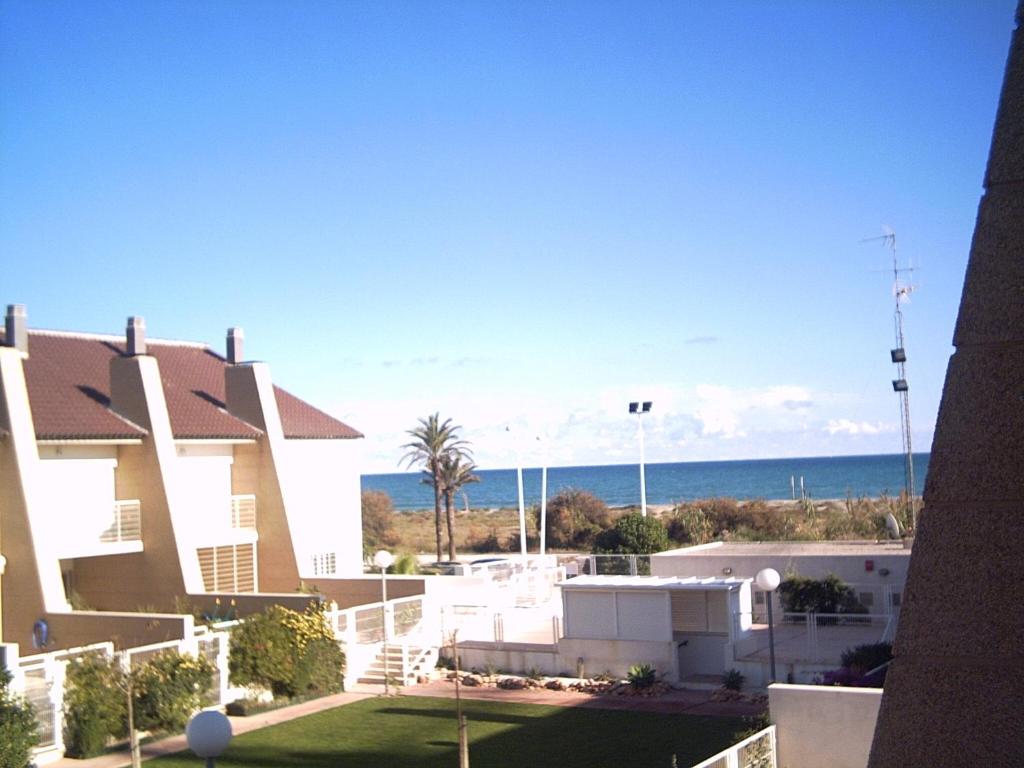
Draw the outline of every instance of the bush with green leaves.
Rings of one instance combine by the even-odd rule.
[[[29,763],[33,749],[39,742],[36,718],[31,704],[14,694],[10,689],[11,676],[7,670],[0,666],[0,768],[25,768]]]
[[[866,609],[859,603],[853,590],[834,574],[830,574],[820,580],[794,575],[787,575],[780,584],[778,590],[784,611],[796,613],[812,612],[829,614],[846,613],[866,613]]]
[[[593,545],[595,536],[610,526],[612,515],[605,502],[595,496],[591,492],[575,489],[564,489],[548,500],[546,512],[546,545],[554,549],[568,549],[589,551]]]
[[[722,679],[722,684],[725,689],[735,691],[742,691],[745,681],[745,676],[737,669],[733,668],[724,673]]]
[[[66,670],[64,697],[65,751],[70,757],[87,758],[101,754],[111,737],[123,737],[127,732],[127,700],[125,675],[117,660],[98,653],[90,653],[71,660]]]
[[[232,684],[268,690],[276,697],[294,697],[299,695],[332,693],[342,690],[345,659],[326,620],[323,604],[312,601],[303,614],[280,606],[270,606],[262,613],[249,616],[231,634],[229,658],[230,680]]]
[[[628,670],[627,675],[628,682],[635,688],[640,689],[644,689],[652,687],[657,682],[657,673],[655,668],[651,664],[644,663],[632,665]]]
[[[201,709],[203,698],[212,688],[214,667],[207,659],[179,653],[175,650],[167,650],[156,655],[133,673],[132,679],[135,726],[141,730],[161,732],[182,732],[192,714]]]
[[[598,553],[627,554],[651,554],[669,549],[668,533],[656,517],[644,517],[640,512],[621,516],[612,528],[601,533],[595,538],[593,552]]]
[[[841,656],[841,666],[863,675],[892,660],[893,656],[891,643],[887,642],[876,643],[859,645],[844,651]]]

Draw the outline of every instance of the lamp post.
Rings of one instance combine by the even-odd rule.
[[[776,669],[773,624],[773,594],[780,584],[781,578],[779,572],[772,568],[766,568],[759,571],[755,578],[757,586],[766,593],[769,630],[770,668],[770,682],[774,683],[776,679]]]
[[[216,758],[225,750],[232,736],[232,730],[230,722],[223,713],[213,710],[206,710],[198,713],[191,718],[186,727],[186,737],[189,748],[199,757],[205,759],[207,768],[214,768]]]
[[[380,550],[375,553],[373,560],[375,566],[379,567],[381,572],[382,586],[382,629],[383,641],[385,697],[390,694],[389,685],[389,662],[388,639],[387,604],[386,570],[394,563],[394,557],[388,550]]]
[[[505,431],[513,437],[517,469],[517,482],[520,540],[521,560],[523,569],[525,570],[527,561],[527,549],[524,500],[523,479],[522,459],[518,443],[513,434],[510,426],[507,426]]]
[[[547,486],[547,471],[548,473],[546,443],[539,435],[537,439],[541,444],[542,471],[541,482],[541,494],[539,544],[540,548],[540,555],[543,557],[546,553],[546,508]]]
[[[644,437],[642,415],[650,412],[652,405],[652,401],[629,402],[629,414],[636,414],[638,421],[638,429],[640,449],[640,479],[641,501],[641,512],[643,518],[647,516],[644,452]]]

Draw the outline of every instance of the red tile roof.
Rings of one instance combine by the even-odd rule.
[[[124,353],[125,339],[112,336],[29,331],[29,356],[25,363],[28,392],[38,439],[112,439],[141,437],[147,431],[110,411],[109,363],[111,358]],[[203,344],[147,340],[147,352],[158,360],[173,436],[179,439],[252,439],[262,434],[259,429],[228,413],[225,408],[224,370],[227,361]],[[276,386],[275,393],[285,436],[289,438],[344,439],[363,437],[359,432]]]

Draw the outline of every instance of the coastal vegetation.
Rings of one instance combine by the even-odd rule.
[[[673,505],[648,505],[650,533],[658,537],[654,524],[663,527],[667,540],[665,548],[718,541],[825,540],[886,539],[885,517],[892,512],[902,523],[907,505],[898,497],[883,495],[877,498],[857,497],[835,500],[739,500],[732,498],[716,498],[679,502]],[[621,518],[640,513],[637,507],[611,508],[587,490],[565,489],[548,499],[546,547],[551,551],[578,552],[606,551],[629,546],[613,539],[612,532]],[[376,490],[363,493],[364,530],[369,551],[379,542],[398,551],[425,553],[434,548],[431,511],[395,512],[386,494]],[[515,508],[486,509],[452,510],[457,524],[452,540],[459,553],[518,552],[518,514]],[[535,506],[528,513],[527,540],[531,551],[536,551],[539,534],[539,508]]]
[[[439,413],[435,412],[428,417],[419,419],[419,425],[406,433],[413,439],[401,447],[406,451],[401,461],[407,466],[419,465],[423,468],[424,482],[432,487],[434,498],[435,547],[437,561],[441,561],[443,556],[441,511],[442,497],[446,498],[445,467],[464,463],[466,469],[462,484],[468,483],[473,468],[468,443],[459,437],[460,426],[453,424],[450,418],[441,421]],[[449,559],[454,560],[456,556],[456,546],[454,538],[454,515],[449,502],[447,518]]]

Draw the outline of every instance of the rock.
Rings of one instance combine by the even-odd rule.
[[[506,690],[521,690],[527,688],[527,683],[523,678],[513,677],[503,677],[498,681],[497,686],[498,688]]]
[[[462,684],[468,687],[478,687],[483,685],[483,680],[479,675],[471,674],[465,674],[461,680]]]
[[[566,688],[565,684],[560,680],[556,679],[551,679],[546,682],[544,686],[547,689],[557,691],[564,691]]]

